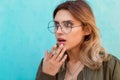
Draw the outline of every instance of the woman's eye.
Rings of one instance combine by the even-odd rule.
[[[73,24],[70,22],[65,22],[64,25],[66,27],[72,27]]]

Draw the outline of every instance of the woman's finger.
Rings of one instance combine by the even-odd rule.
[[[60,66],[64,63],[67,58],[67,54],[66,53],[60,62],[59,61],[59,66]]]
[[[45,52],[44,60],[45,62],[48,58],[48,51]]]
[[[53,55],[53,60],[57,60],[56,59],[59,55],[62,50],[63,46],[63,44],[61,44],[55,52],[54,57]]]
[[[65,54],[66,48],[63,48],[62,50],[56,59],[57,62],[58,60],[58,62],[62,59],[64,54]]]
[[[55,51],[57,47],[57,45],[54,45],[51,50],[49,54],[49,58],[51,58],[54,54]]]

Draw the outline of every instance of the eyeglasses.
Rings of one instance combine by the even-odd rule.
[[[60,25],[58,22],[54,21],[50,21],[48,24],[48,30],[52,33],[56,33],[59,27],[60,27],[60,28],[63,33],[67,34],[71,32],[72,28],[79,27],[81,26],[81,24],[77,26],[73,26],[75,25],[70,21],[63,21]]]

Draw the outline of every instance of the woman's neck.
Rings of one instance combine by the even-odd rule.
[[[79,60],[79,49],[75,48],[75,49],[68,50],[67,53],[69,58],[69,62],[74,63],[78,62]]]

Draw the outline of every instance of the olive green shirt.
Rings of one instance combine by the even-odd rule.
[[[96,70],[93,70],[89,69],[86,65],[84,68],[78,75],[77,80],[84,80],[85,77],[85,80],[120,80],[120,62],[116,57],[112,56],[111,56],[109,60],[105,62],[104,61],[100,69]],[[41,62],[41,63],[38,70],[36,77],[36,80],[64,80],[66,71],[66,67],[63,71],[57,73],[55,76],[52,76],[48,74],[43,73],[42,70],[42,63],[44,62]]]

